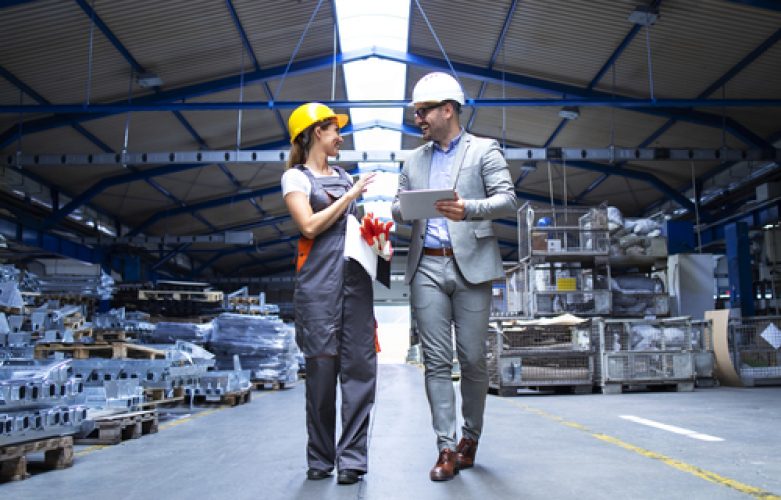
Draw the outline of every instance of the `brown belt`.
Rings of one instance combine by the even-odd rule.
[[[423,247],[423,254],[429,256],[438,256],[449,257],[453,256],[453,252],[452,248],[448,247],[439,248],[435,248]]]

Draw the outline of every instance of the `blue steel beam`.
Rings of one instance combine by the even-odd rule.
[[[641,29],[641,25],[635,24],[630,30],[608,59],[588,85],[589,90],[594,88],[604,75],[613,65],[629,45],[634,38]],[[548,147],[555,139],[567,124],[569,120],[563,118],[552,134],[544,144],[544,147]],[[654,1],[654,7],[658,7],[662,0]]]
[[[240,20],[233,4],[232,0],[226,0],[226,5],[239,34],[243,45],[250,57],[255,71],[262,71],[245,30]],[[274,110],[275,117],[285,137],[289,137],[286,125],[278,108]],[[271,90],[267,82],[263,82],[262,86],[267,98],[272,101],[275,99]]]
[[[181,253],[185,252],[192,244],[190,243],[186,243],[178,246],[174,249],[169,252],[159,260],[151,266],[151,271],[156,271],[160,267]]]
[[[111,30],[103,21],[94,9],[84,0],[75,0],[79,6],[121,55],[128,63],[136,74],[141,74],[146,72],[145,68],[137,61]],[[203,147],[207,147],[205,142],[185,118],[178,110],[173,112],[175,117],[183,126],[198,144]],[[184,202],[154,181],[148,179],[144,181],[169,199],[180,205],[185,206]],[[214,229],[214,226],[201,215],[197,213],[193,212],[193,217],[197,220],[205,225],[209,228]],[[155,87],[153,92],[160,93],[159,87]],[[137,170],[134,166],[131,170]]]
[[[509,8],[502,27],[500,33],[489,61],[488,68],[492,70],[500,51],[504,44],[504,41],[512,19],[517,6],[518,0],[513,0]],[[477,112],[477,108],[473,108],[472,112],[465,127],[467,131],[471,131],[472,126],[476,117]],[[477,97],[479,99],[483,97],[487,85],[485,82],[481,82]]]
[[[134,236],[155,223],[166,218],[199,210],[214,208],[237,202],[280,192],[280,186],[276,185],[268,187],[256,189],[243,193],[235,193],[230,195],[192,204],[185,207],[170,208],[165,210],[159,211],[129,232],[127,236],[130,237]]]
[[[87,203],[96,196],[111,187],[138,181],[144,181],[151,178],[204,167],[204,164],[184,164],[178,165],[172,164],[129,173],[102,179],[88,188],[78,196],[74,197],[70,202],[57,212],[51,215],[47,223],[47,227],[51,227],[78,208]],[[289,144],[288,141],[277,141],[264,145],[259,145],[249,149],[275,149]]]
[[[752,63],[780,40],[781,40],[781,27],[743,58],[697,96],[697,99],[705,99],[728,82],[731,79]],[[673,118],[669,120],[642,142],[638,147],[646,147],[651,144],[672,127],[678,120]],[[605,176],[595,184],[589,185],[588,192],[584,191],[577,196],[575,200],[580,200],[586,195],[597,187],[607,178]],[[772,142],[765,141],[764,147],[772,147]],[[619,166],[625,164],[622,161]]]
[[[734,3],[741,4],[753,7],[776,11],[781,13],[781,3],[777,0],[726,0]]]
[[[692,108],[781,107],[781,98],[703,99],[659,99],[621,98],[610,99],[600,98],[576,98],[530,99],[499,99],[487,98],[470,100],[469,105],[476,108],[487,107],[553,107],[570,106],[593,107],[613,107],[633,110],[637,112],[673,116],[679,121],[689,121],[696,124],[711,126],[711,120],[715,115],[691,110]],[[51,113],[68,116],[74,113],[81,113],[87,116],[139,112],[245,110],[290,109],[299,107],[305,101],[251,101],[150,103],[146,104],[137,102],[132,103],[110,104],[0,104],[0,114],[10,114]],[[339,100],[335,101],[321,100],[322,103],[335,108],[404,108],[408,102],[403,100]],[[733,121],[733,133],[738,134],[745,139],[753,133]],[[759,147],[766,147],[761,138],[752,138],[753,144]],[[26,134],[28,125],[23,124]]]
[[[213,256],[202,264],[197,268],[193,270],[192,275],[195,276],[199,275],[202,271],[216,263],[219,260],[226,256],[244,253],[253,253],[260,249],[281,244],[286,244],[298,240],[299,236],[290,236],[285,238],[264,242],[259,244],[243,247],[231,248],[219,251]]]
[[[693,212],[694,208],[693,202],[679,192],[663,182],[655,176],[646,172],[641,172],[633,170],[629,170],[614,166],[584,161],[568,161],[567,165],[576,167],[585,170],[590,170],[604,174],[619,175],[629,178],[646,182],[657,188],[661,193],[666,195],[683,207]]]
[[[0,0],[0,9],[34,2],[35,0]]]
[[[455,70],[465,76],[495,83],[502,81],[509,85],[557,95],[563,95],[570,99],[595,100],[606,106],[617,105],[619,100],[607,93],[521,75],[503,73],[461,63],[453,63]],[[648,108],[639,108],[638,112],[671,118],[716,128],[725,127],[728,131],[749,144],[765,147],[760,138],[732,119],[722,120],[721,116],[695,111],[689,111],[661,108],[654,102],[648,102]],[[209,94],[238,87],[241,83],[240,76],[234,75],[215,80],[160,92],[154,95],[138,97],[135,101],[136,105],[162,104]],[[338,65],[372,57],[436,69],[448,70],[447,61],[429,57],[377,48],[334,56]],[[108,116],[122,112],[127,104],[123,101],[105,105],[103,112],[83,114],[83,109],[72,109],[73,113],[32,120],[24,124],[25,133],[32,133],[63,126],[74,120],[80,121]],[[333,57],[325,56],[310,59],[291,64],[288,74],[299,74],[326,69],[333,63]],[[289,68],[285,65],[245,73],[243,82],[267,81],[281,76]],[[12,127],[0,136],[0,148],[14,140],[17,131]],[[689,103],[693,105],[707,105],[705,101]],[[494,100],[495,105],[508,105],[500,100]],[[347,101],[344,107],[356,107]],[[567,99],[556,101],[559,105]],[[367,106],[378,107],[373,102]],[[204,106],[210,103],[197,103]],[[473,99],[467,103],[473,105]],[[407,101],[400,101],[401,106]]]

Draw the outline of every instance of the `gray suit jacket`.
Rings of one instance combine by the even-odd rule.
[[[507,165],[496,140],[476,137],[464,131],[451,169],[451,180],[457,180],[456,190],[465,203],[466,213],[464,221],[455,222],[447,220],[455,260],[461,272],[468,282],[475,284],[497,279],[504,276],[497,238],[492,227],[491,219],[514,216],[517,209],[517,199]],[[413,151],[404,163],[399,178],[398,192],[410,190],[427,189],[434,142],[429,142]],[[412,281],[421,257],[427,220],[406,221],[402,219],[397,192],[392,207],[393,218],[397,222],[413,223],[405,279],[408,284]]]

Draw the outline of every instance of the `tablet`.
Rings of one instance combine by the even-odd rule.
[[[398,194],[401,214],[404,220],[410,220],[443,217],[441,213],[437,211],[434,205],[436,201],[443,200],[450,200],[455,199],[455,193],[454,189],[427,189],[421,190],[403,191]]]

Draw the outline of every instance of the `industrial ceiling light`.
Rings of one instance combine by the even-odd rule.
[[[576,120],[579,116],[579,108],[576,106],[565,106],[560,110],[558,114],[561,118],[569,120]]]
[[[657,20],[659,16],[659,12],[658,8],[652,7],[645,5],[640,5],[633,10],[628,17],[628,20],[633,23],[643,26],[649,26],[654,24]]]
[[[163,83],[162,79],[155,73],[142,73],[137,76],[136,81],[139,86],[144,88],[160,87]]]

